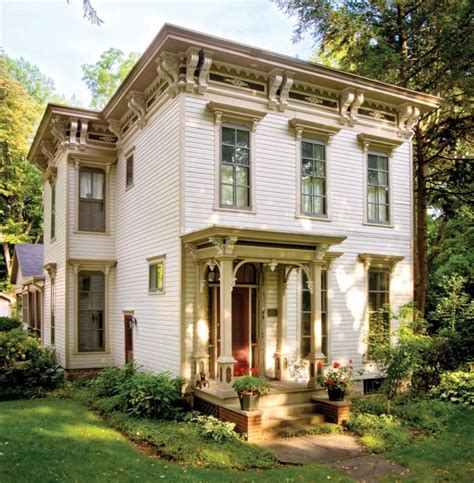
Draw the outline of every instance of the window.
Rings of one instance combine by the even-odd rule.
[[[326,158],[325,145],[319,142],[314,141],[304,140],[301,147],[302,156],[301,163],[301,209],[303,214],[318,216],[324,216],[327,214],[326,203]]]
[[[368,286],[369,325],[369,354],[370,352],[370,342],[385,338],[389,334],[390,322],[390,316],[388,308],[389,300],[389,273],[388,269],[378,268],[376,269],[369,269],[368,275],[369,279]]]
[[[104,274],[101,272],[80,272],[78,276],[79,298],[78,330],[79,348],[79,352],[101,351],[105,351],[105,325],[104,314],[105,296],[104,298],[105,285]]]
[[[386,156],[368,153],[368,221],[378,223],[389,223],[389,182],[388,157]]]
[[[50,341],[51,345],[55,345],[55,278],[51,278],[50,281]]]
[[[28,311],[28,305],[29,299],[28,292],[26,292],[22,294],[22,322],[25,324],[29,324]]]
[[[80,185],[79,189],[80,193],[79,208],[79,231],[101,232],[105,232],[105,174],[103,170],[99,169],[85,168],[80,168]]]
[[[308,280],[306,275],[303,271],[302,276],[302,289],[301,312],[301,357],[307,357],[311,351],[311,295],[307,283]],[[321,310],[322,332],[322,352],[327,355],[328,344],[327,343],[327,324],[328,314],[327,307],[328,303],[327,298],[327,271],[322,269],[321,276]]]
[[[55,220],[56,220],[55,216],[56,204],[56,187],[55,183],[53,183],[49,186],[51,186],[51,205],[50,220],[51,226],[50,237],[52,241],[55,237],[55,231],[56,225]]]
[[[164,293],[164,260],[150,262],[149,269],[149,293]]]
[[[132,153],[131,155],[127,157],[126,162],[126,188],[133,186],[134,180],[134,157]]]
[[[251,205],[250,182],[250,133],[248,130],[223,126],[221,133],[221,157],[220,190],[221,206],[240,209],[250,209]]]

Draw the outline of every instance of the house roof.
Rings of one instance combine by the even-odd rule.
[[[32,277],[39,277],[44,275],[44,248],[43,244],[15,244],[13,263],[11,278],[12,283],[16,284],[19,269],[23,278]]]

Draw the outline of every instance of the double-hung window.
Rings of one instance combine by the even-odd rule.
[[[390,223],[390,212],[389,173],[389,162],[387,156],[379,154],[368,153],[368,187],[367,191],[368,199],[368,214],[367,218],[369,223],[379,223],[386,224]]]
[[[301,210],[302,214],[314,216],[327,216],[327,176],[326,153],[326,148],[323,143],[313,140],[303,140],[301,144]]]
[[[80,272],[78,278],[79,291],[78,295],[79,301],[78,313],[79,327],[78,326],[79,352],[105,351],[105,280],[103,272]]]
[[[165,278],[164,269],[165,258],[163,257],[164,256],[152,259],[149,259],[149,284],[148,282],[149,293],[164,293],[164,282]]]
[[[81,168],[79,178],[79,230],[93,232],[105,232],[105,173],[102,169],[88,168]]]
[[[51,197],[50,218],[50,225],[51,223],[50,230],[50,240],[54,240],[55,236],[56,224],[56,218],[55,214],[56,210],[56,187],[55,183],[51,183],[50,188]]]
[[[390,273],[388,269],[382,268],[370,268],[368,272],[368,295],[369,317],[369,354],[371,338],[375,337],[378,341],[388,336],[390,327],[390,315],[388,306],[390,299]]]
[[[127,157],[126,162],[126,188],[130,188],[134,183],[134,156],[135,155],[131,154]]]
[[[220,184],[220,203],[222,207],[249,210],[251,207],[251,181],[250,176],[251,172],[250,165],[251,161],[250,156],[250,133],[248,129],[228,126],[221,127]]]

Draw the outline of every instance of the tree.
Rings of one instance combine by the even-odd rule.
[[[433,206],[449,215],[465,204],[471,208],[474,191],[474,165],[472,155],[474,118],[470,104],[474,93],[474,82],[472,76],[472,65],[474,42],[472,25],[474,4],[468,0],[395,0],[391,1],[355,0],[343,0],[336,2],[329,0],[275,0],[282,10],[297,17],[296,38],[309,31],[318,43],[316,55],[318,60],[363,75],[404,87],[439,95],[443,98],[440,109],[421,118],[414,135],[415,237],[415,301],[421,313],[425,313],[428,272],[427,242],[428,238],[427,211],[429,206]]]
[[[119,49],[115,48],[111,48],[102,53],[98,62],[94,64],[82,64],[83,78],[92,95],[91,108],[95,109],[99,109],[103,108],[120,84],[130,71],[138,59],[140,54],[136,52],[130,52],[127,56]]]

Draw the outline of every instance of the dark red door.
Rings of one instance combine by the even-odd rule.
[[[124,319],[125,337],[125,363],[129,363],[133,361],[133,322],[132,324],[133,316],[131,315],[125,315]]]
[[[232,294],[232,351],[234,359],[237,361],[234,366],[235,372],[244,371],[248,374],[249,364],[249,299],[248,301],[249,288],[244,288],[234,287]]]

